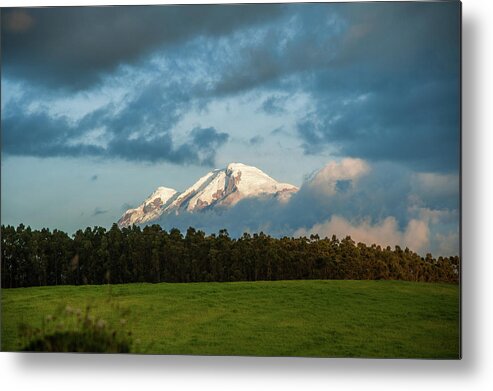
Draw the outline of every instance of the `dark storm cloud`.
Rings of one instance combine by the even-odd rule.
[[[74,135],[74,130],[65,117],[54,118],[43,112],[37,112],[26,114],[27,108],[21,106],[14,109],[15,115],[8,115],[12,110],[7,107],[2,114],[1,124],[2,132],[2,151],[7,155],[47,157],[56,156],[70,156],[99,155],[103,153],[102,148],[91,145],[72,145],[68,142]]]
[[[281,9],[278,5],[245,6],[225,5],[195,6],[141,6],[105,7],[16,8],[2,10],[2,71],[9,77],[19,78],[52,87],[75,89],[86,88],[100,80],[102,75],[115,70],[118,65],[132,63],[153,50],[162,47],[169,47],[200,35],[211,37],[221,36],[241,27],[271,21],[280,15]]]
[[[180,119],[183,111],[186,109],[190,99],[188,95],[182,93],[182,89],[186,84],[180,85],[173,83],[152,82],[145,84],[141,84],[136,91],[133,91],[127,95],[120,108],[111,103],[86,115],[81,122],[81,126],[85,128],[92,128],[104,126],[111,134],[123,136],[128,136],[136,132],[143,132],[149,135],[153,135],[169,131]]]
[[[294,74],[307,71],[312,72],[329,66],[335,56],[344,31],[344,24],[338,19],[340,6],[336,4],[288,4],[284,8],[286,17],[277,23],[267,26],[257,45],[240,47],[236,63],[230,64],[224,70],[221,78],[213,89],[216,94],[233,94],[254,88],[273,87],[283,86],[282,79]],[[298,80],[284,85],[291,88],[300,86]],[[275,108],[271,103],[276,103],[275,99],[271,102],[266,102],[266,109]],[[293,21],[292,16],[297,16]]]
[[[409,5],[379,3],[346,9],[346,15],[351,21],[351,26],[345,36],[339,51],[329,68],[318,73],[313,80],[313,89],[317,104],[317,109],[298,124],[298,131],[303,140],[306,153],[316,153],[329,144],[338,147],[341,156],[351,155],[374,160],[401,161],[418,170],[430,170],[457,171],[459,155],[459,114],[460,110],[459,59],[459,3],[416,3]]]
[[[376,66],[387,70],[412,71],[416,74],[424,73],[458,72],[456,61],[459,50],[458,42],[460,29],[460,2],[454,1],[440,1],[436,2],[414,2],[402,3],[396,2],[362,3],[352,7],[344,7],[341,11],[342,15],[349,21],[349,26],[344,37],[344,41],[334,62],[337,65],[359,64],[360,60],[364,59],[371,60],[370,64],[361,64],[361,68]],[[428,65],[419,69],[412,69],[412,65]]]
[[[226,142],[229,137],[227,133],[219,132],[213,128],[196,128],[191,131],[191,139],[189,142],[176,146],[169,133],[148,139],[144,138],[131,139],[119,138],[111,141],[108,146],[106,153],[110,156],[129,160],[153,162],[167,161],[179,164],[197,164],[209,166],[213,166],[215,161],[216,149]]]
[[[215,128],[210,127],[208,128],[194,128],[191,133],[192,139],[192,145],[202,164],[213,166],[215,158],[215,150],[223,144],[228,141],[229,137],[227,133],[218,132]]]
[[[316,4],[289,4],[284,7],[286,17],[267,26],[260,42],[253,46],[240,47],[241,54],[235,63],[229,65],[215,89],[220,93],[234,93],[259,86],[277,84],[281,78],[305,71],[309,77],[298,82],[318,81],[317,71],[336,71],[340,77],[333,87],[356,87],[363,82],[366,86],[381,87],[388,75],[381,72],[390,72],[390,76],[411,77],[458,75],[458,66],[460,19],[460,2],[391,2]]]
[[[276,91],[260,103],[259,110],[271,115],[282,115],[291,95],[301,92],[312,101],[312,110],[299,119],[295,129],[305,154],[317,154],[328,150],[341,156],[357,156],[373,161],[399,162],[414,170],[457,172],[459,152],[459,32],[460,2],[374,3],[288,4],[276,6],[135,7],[32,9],[15,9],[2,14],[3,73],[9,77],[22,77],[54,87],[66,86],[72,88],[87,87],[120,64],[131,63],[158,48],[163,48],[167,69],[154,74],[151,81],[129,92],[122,109],[109,105],[86,115],[74,129],[65,118],[21,112],[2,121],[7,128],[7,152],[36,156],[100,154],[134,160],[211,163],[216,149],[228,139],[212,133],[191,135],[191,140],[180,145],[173,144],[172,129],[188,111],[199,106],[205,108],[213,100],[252,91]],[[104,128],[108,136],[108,147],[74,145],[63,142],[97,128]],[[32,129],[21,135],[13,130],[37,125],[44,125],[35,136]],[[150,71],[140,62],[142,73]],[[272,133],[279,136],[281,130]]]
[[[320,96],[317,102],[317,110],[306,117],[298,123],[297,129],[302,141],[306,153],[319,153],[328,145],[337,146],[340,156],[356,156],[376,161],[385,160],[402,162],[417,170],[428,170],[453,171],[458,169],[459,149],[459,91],[454,82],[430,82],[423,84],[414,84],[406,80],[395,80],[390,88],[380,88],[377,92],[350,98],[351,102],[347,103],[336,94],[326,93],[324,97]]]
[[[191,133],[194,144],[200,148],[206,150],[212,147],[222,144],[228,140],[228,135],[225,133],[219,133],[213,128],[194,128]]]
[[[136,161],[146,161],[151,162],[168,161],[176,163],[196,162],[196,155],[188,145],[182,145],[176,149],[169,133],[161,136],[157,136],[149,139],[143,137],[139,137],[134,139],[122,138],[116,138],[109,143],[107,148],[109,156]]]
[[[237,62],[229,65],[216,85],[214,92],[218,94],[235,94],[252,89],[276,89],[290,93],[303,90],[310,94],[315,103],[315,110],[299,122],[298,129],[306,154],[318,153],[329,146],[336,147],[341,156],[358,156],[372,160],[399,161],[421,170],[457,171],[458,167],[459,121],[460,104],[459,65],[460,4],[456,2],[415,2],[400,3],[286,5],[288,10],[299,11],[296,23],[292,26],[285,20],[269,27],[261,43],[241,49]],[[283,109],[274,98],[269,98],[260,105],[264,112],[276,115]],[[291,36],[286,31],[286,27],[291,27]]]
[[[196,128],[191,130],[190,140],[178,145],[174,143],[169,132],[169,127],[165,126],[156,130],[151,127],[143,134],[133,135],[133,131],[138,130],[143,126],[143,119],[137,116],[131,117],[133,127],[124,121],[127,115],[125,110],[113,116],[109,115],[106,110],[89,114],[74,125],[64,117],[52,117],[43,112],[35,112],[29,113],[27,108],[21,100],[6,106],[2,118],[2,152],[6,155],[46,157],[63,156],[67,157],[88,156],[107,158],[119,158],[130,161],[157,162],[166,161],[179,164],[196,164],[213,166],[217,149],[228,140],[228,133],[219,132],[214,128]],[[88,145],[80,142],[78,139],[96,126],[102,126],[106,123],[109,140],[105,146]]]
[[[1,118],[3,142],[2,151],[7,155],[46,157],[61,156],[71,157],[86,156],[156,163],[165,161],[177,164],[195,164],[213,166],[217,149],[228,140],[229,135],[212,127],[198,127],[190,130],[190,138],[180,144],[173,141],[172,129],[181,118],[182,112],[190,107],[189,97],[181,92],[186,85],[169,82],[156,83],[141,84],[138,91],[125,97],[124,101],[118,104],[110,103],[87,114],[75,122],[64,116],[53,116],[44,111],[30,110],[31,93],[28,92],[6,104]],[[90,140],[90,133],[96,129],[103,129],[99,144]]]

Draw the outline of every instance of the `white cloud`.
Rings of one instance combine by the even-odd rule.
[[[452,255],[458,255],[460,244],[459,232],[453,232],[446,234],[439,234],[441,233],[436,234],[435,239],[438,244],[438,254],[447,256]]]
[[[353,185],[360,177],[366,174],[371,170],[369,166],[363,159],[346,158],[338,162],[331,162],[317,172],[308,182],[308,186],[312,189],[324,195],[332,195],[336,193],[337,181],[351,180]]]
[[[404,233],[402,234],[400,242],[402,246],[408,247],[414,251],[418,252],[422,250],[429,244],[429,228],[427,223],[421,220],[411,219],[408,224]]]
[[[312,234],[317,234],[322,237],[330,237],[335,234],[338,238],[343,238],[349,235],[356,242],[362,242],[368,244],[378,244],[384,246],[392,246],[399,245],[402,247],[408,247],[414,251],[419,252],[427,246],[429,242],[429,229],[427,223],[423,221],[415,219],[411,219],[404,231],[400,231],[396,219],[390,216],[379,223],[372,224],[369,218],[357,224],[353,224],[343,217],[334,215],[330,219],[323,223],[315,225],[308,229],[299,229],[295,232],[295,236],[308,236]]]
[[[423,207],[413,206],[407,209],[410,213],[410,214],[418,216],[419,220],[425,221],[429,224],[437,224],[450,221],[452,220],[456,221],[458,218],[458,211],[454,209],[455,210],[443,209],[434,209]]]
[[[456,194],[459,190],[459,176],[456,174],[423,173],[422,173],[417,173],[419,174],[415,174],[414,183],[414,187],[419,193],[423,193],[434,196],[441,196],[445,195]]]

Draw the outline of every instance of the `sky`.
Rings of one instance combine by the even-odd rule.
[[[277,180],[301,187],[286,205],[249,199],[221,215],[184,216],[161,222],[166,228],[192,225],[210,232],[226,227],[233,235],[261,230],[274,235],[349,235],[360,242],[407,246],[423,254],[456,255],[459,251],[460,79],[460,2],[284,4],[27,8],[1,9],[1,74],[1,223],[56,228],[73,234],[77,229],[98,225],[109,228],[128,208],[137,206],[160,185],[182,191],[208,172],[234,161],[256,166]]]

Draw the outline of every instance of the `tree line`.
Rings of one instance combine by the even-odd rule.
[[[21,224],[17,227],[1,225],[1,283],[3,288],[54,285],[71,285],[145,282],[204,282],[311,279],[385,279],[414,281],[459,283],[459,256],[434,258],[430,253],[423,257],[408,249],[385,247],[354,242],[349,236],[341,240],[337,238],[320,238],[316,235],[298,238],[287,237],[275,238],[263,233],[245,234],[238,238],[231,238],[226,230],[220,230],[218,234],[207,235],[202,231],[190,227],[184,235],[177,229],[163,230],[158,224],[142,228],[135,226],[120,229],[115,223],[109,230],[99,227],[78,230],[72,237],[59,230],[34,230]]]

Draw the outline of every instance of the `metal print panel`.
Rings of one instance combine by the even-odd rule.
[[[459,1],[350,3],[24,8],[1,9],[2,74],[1,79],[1,219],[2,351],[16,351],[279,356],[460,359],[460,5]]]

